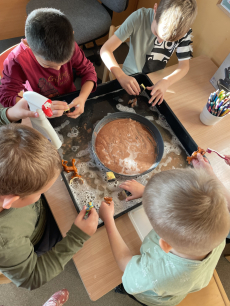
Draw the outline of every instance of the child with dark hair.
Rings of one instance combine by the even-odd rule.
[[[73,67],[76,71],[77,75],[81,77],[81,90],[79,96],[72,101],[68,107],[66,102],[58,101],[53,101],[52,108],[54,116],[61,116],[65,110],[69,107],[75,107],[75,111],[66,115],[73,118],[78,117],[84,110],[85,102],[92,90],[96,89],[97,76],[93,64],[87,59],[82,51],[74,40],[73,29],[71,24],[65,15],[58,10],[51,8],[41,8],[33,11],[28,15],[25,26],[25,33],[26,39],[23,39],[19,45],[10,53],[4,63],[3,78],[1,79],[0,94],[0,102],[4,107],[12,106],[22,98],[17,94],[23,90],[35,91],[49,98],[57,97],[60,95],[75,91],[76,88],[73,82]]]

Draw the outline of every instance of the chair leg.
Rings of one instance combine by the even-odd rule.
[[[94,46],[93,53],[94,51],[95,60],[95,64],[98,66],[100,66],[102,61],[101,62],[100,51],[100,47],[95,43],[97,42],[93,41]]]
[[[4,275],[0,272],[0,284],[4,284],[11,283],[11,280],[9,279]]]
[[[104,68],[102,82],[103,83],[107,82],[109,78],[109,74],[110,72],[105,65],[104,63]]]
[[[102,61],[101,62],[100,51],[100,47],[95,43],[97,42],[93,41],[92,42],[94,45],[94,47],[88,49],[88,50],[92,50],[94,54],[89,56],[87,56],[87,60],[88,59],[92,62],[93,62],[98,66],[100,66]],[[83,49],[83,50],[87,49],[84,44]]]

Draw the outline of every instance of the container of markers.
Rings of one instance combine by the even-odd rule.
[[[220,91],[218,89],[216,92],[212,93],[209,97],[207,104],[204,107],[200,115],[200,119],[203,124],[208,125],[213,125],[220,121],[223,118],[228,114],[230,113],[230,92],[226,92],[223,90]]]

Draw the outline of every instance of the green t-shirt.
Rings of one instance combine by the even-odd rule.
[[[6,112],[8,108],[0,108],[0,126],[10,124],[10,122],[7,117],[6,114]]]
[[[141,247],[141,255],[133,256],[126,268],[123,275],[122,280],[125,290],[141,302],[147,305],[154,305],[173,306],[178,304],[185,298],[188,293],[198,291],[205,287],[209,284],[218,261],[225,246],[225,240],[216,248],[202,261],[192,260],[179,257],[171,253],[165,253],[159,245],[159,237],[153,229],[145,238]]]
[[[81,231],[74,223],[63,239],[59,242],[49,251],[39,257],[34,251],[34,247],[40,240],[44,232],[46,223],[46,210],[44,204],[40,198],[36,203],[20,208],[16,208],[6,209],[0,212],[0,271],[13,282],[15,285],[29,289],[35,289],[41,286],[62,272],[67,262],[72,258],[75,253],[81,249],[85,241],[91,237]],[[7,108],[0,108],[0,126],[11,123],[7,118],[6,113]]]
[[[152,72],[165,68],[167,63],[174,51],[176,51],[176,54],[179,61],[192,59],[192,29],[189,30],[180,40],[173,42],[164,41],[160,43],[158,42],[156,36],[151,32],[151,27],[154,17],[154,10],[150,8],[141,8],[130,15],[118,29],[114,34],[123,42],[128,38],[130,38],[130,45],[128,54],[123,64],[122,70],[128,75],[141,72],[146,74]]]

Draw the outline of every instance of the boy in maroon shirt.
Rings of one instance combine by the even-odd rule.
[[[75,68],[77,75],[81,77],[81,90],[79,96],[72,101],[68,106],[66,102],[56,100],[52,102],[52,109],[54,116],[61,116],[68,107],[75,107],[75,110],[66,115],[73,118],[78,117],[84,110],[85,102],[92,90],[96,90],[97,76],[93,64],[87,59],[82,51],[74,40],[73,29],[69,21],[63,13],[58,10],[50,8],[41,8],[33,11],[28,15],[25,26],[25,33],[26,39],[23,39],[19,45],[9,54],[4,63],[3,78],[1,79],[0,92],[0,103],[6,107],[12,106],[21,99],[19,92],[23,90],[35,91],[48,98],[52,98],[60,95],[75,91],[76,88],[73,82],[73,68]]]

